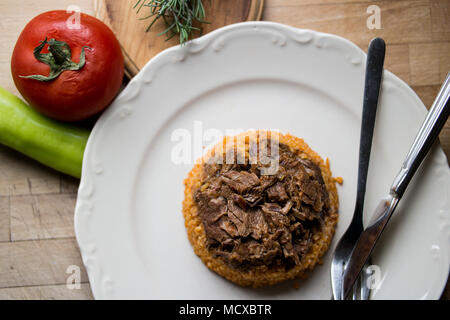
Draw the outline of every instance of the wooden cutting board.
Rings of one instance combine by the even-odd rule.
[[[138,73],[141,68],[154,56],[166,48],[179,44],[179,39],[177,36],[166,42],[166,36],[159,36],[157,35],[166,29],[165,25],[163,21],[159,21],[153,25],[150,31],[146,32],[147,27],[152,22],[151,18],[145,20],[139,19],[149,15],[149,8],[143,8],[138,15],[133,7],[138,0],[94,0],[96,17],[106,23],[114,32],[121,43],[125,59],[126,73],[130,78]],[[223,26],[238,22],[260,20],[262,15],[264,0],[204,0],[206,19],[211,24],[202,24],[203,30],[202,34],[205,34]]]

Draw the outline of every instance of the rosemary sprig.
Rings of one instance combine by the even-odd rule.
[[[189,40],[193,31],[201,31],[201,29],[193,26],[193,22],[196,21],[200,23],[209,23],[205,21],[205,12],[202,0],[138,0],[132,9],[135,9],[137,14],[144,8],[149,8],[149,15],[139,19],[141,20],[152,19],[146,31],[148,33],[156,21],[162,18],[165,21],[166,29],[158,35],[167,34],[167,41],[179,33],[180,43],[183,44]]]

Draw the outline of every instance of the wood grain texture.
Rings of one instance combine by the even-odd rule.
[[[27,241],[8,242],[0,243],[0,255],[1,259],[0,268],[0,288],[30,286],[66,284],[69,274],[66,272],[69,266],[75,265],[80,267],[81,271],[81,282],[87,282],[87,275],[83,267],[79,250],[75,239],[55,239],[51,240]]]
[[[76,200],[76,194],[71,193],[59,194],[55,194],[31,196],[10,197],[9,206],[11,241],[51,239],[71,237],[75,237],[74,230],[73,214]]]
[[[179,43],[179,38],[175,37],[166,42],[166,36],[157,36],[166,29],[164,21],[157,21],[148,33],[145,32],[152,19],[140,20],[150,15],[149,8],[143,8],[138,15],[133,7],[137,2],[136,0],[95,0],[95,13],[98,18],[106,23],[115,33],[121,43],[125,59],[126,71],[128,76],[133,76],[154,56],[163,50]],[[203,30],[201,34],[206,34],[216,29],[229,24],[245,21],[258,20],[261,18],[264,0],[210,0],[204,2],[206,18],[209,23],[201,26]],[[193,36],[200,36],[198,32]],[[214,20],[208,18],[214,16]]]
[[[34,286],[28,287],[6,288],[0,289],[0,300],[88,300],[93,299],[90,287],[88,283],[81,284],[79,289],[68,289],[66,285],[56,285]]]
[[[5,147],[0,146],[0,195],[7,196],[12,196],[38,194],[59,193],[60,191],[60,174],[44,166],[39,164],[35,161],[24,156]]]
[[[410,47],[409,58],[411,67],[410,72],[411,73],[410,84],[414,86],[433,85],[441,85],[450,69],[450,42],[435,42],[431,43],[427,43],[411,44]]]
[[[358,2],[352,3],[335,1],[330,3],[310,4],[305,4],[301,1],[272,0],[267,2],[263,16],[263,20],[270,20],[288,24],[301,28],[313,29],[318,31],[341,35],[352,41],[365,47],[373,37],[378,36],[384,38],[388,44],[395,44],[425,42],[429,41],[431,36],[431,25],[430,4],[429,0],[419,1],[389,1],[370,1],[381,9],[381,29],[368,30],[366,22],[369,16],[367,9],[369,4]]]
[[[92,297],[76,242],[73,237],[73,207],[79,181],[53,171],[7,148],[0,146],[0,299],[91,299]],[[398,0],[394,1],[354,0],[265,0],[263,19],[336,34],[352,40],[366,52],[370,38],[382,35],[387,41],[386,68],[393,72],[410,85],[427,107],[431,106],[444,75],[449,68],[450,18],[450,0]],[[2,44],[0,48],[0,86],[18,95],[9,71],[10,56],[18,35],[29,20],[41,12],[53,9],[65,9],[70,5],[78,5],[83,12],[94,14],[94,0],[1,0],[0,5],[0,27]],[[66,272],[68,265],[77,265],[82,268],[81,290],[68,290],[65,284],[68,276]],[[382,30],[370,30],[366,28],[367,7],[374,4],[381,8]],[[445,152],[450,156],[450,127],[447,123],[440,137]],[[442,298],[450,299],[450,284]],[[126,0],[112,0],[117,2]]]
[[[10,235],[10,197],[0,196],[0,242],[7,242],[11,240]]]
[[[431,23],[432,41],[449,41],[450,37],[450,5],[448,0],[431,0],[431,18],[432,16]]]

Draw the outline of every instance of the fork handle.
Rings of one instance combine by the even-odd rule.
[[[394,180],[391,190],[391,195],[399,199],[402,197],[409,183],[423,160],[431,148],[450,115],[450,73],[448,73],[445,81],[424,122],[416,137],[414,142],[410,149],[401,169],[399,173]]]
[[[379,38],[375,38],[371,42],[368,49],[368,53],[366,65],[366,70],[364,96],[361,129],[359,156],[358,176],[357,183],[357,195],[355,208],[355,212],[360,212],[354,215],[352,223],[356,223],[360,225],[362,231],[362,217],[368,172],[376,116],[384,64],[386,47],[383,39]]]

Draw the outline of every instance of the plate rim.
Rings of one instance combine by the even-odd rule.
[[[91,289],[95,299],[102,299],[104,295],[99,286],[100,281],[104,287],[110,285],[111,279],[107,278],[99,281],[101,266],[100,262],[95,257],[96,248],[94,244],[88,242],[82,230],[86,222],[82,218],[93,214],[94,206],[90,201],[93,191],[93,185],[94,175],[87,172],[101,170],[92,155],[97,140],[102,137],[99,133],[108,120],[120,107],[120,103],[113,103],[101,116],[96,123],[91,133],[86,146],[82,167],[82,175],[77,196],[74,218],[74,226],[76,239],[79,247],[83,262],[86,267]],[[172,53],[180,53],[179,60],[183,60],[189,55],[198,53],[213,43],[222,35],[228,32],[237,32],[244,28],[252,28],[267,27],[283,33],[284,35],[296,38],[300,36],[309,35],[314,39],[319,39],[323,37],[331,38],[350,49],[365,61],[366,55],[364,51],[355,44],[349,40],[337,35],[306,29],[297,28],[280,23],[263,21],[253,21],[233,24],[223,27],[191,41],[185,46],[178,45],[164,50],[152,58],[132,80],[116,99],[118,102],[130,100],[136,95],[136,85],[140,82],[148,83],[152,81],[153,66],[163,63],[165,59],[173,59]],[[412,88],[401,79],[389,71],[384,69],[384,78],[392,81],[426,110],[425,106]],[[439,299],[446,285],[445,279],[435,279],[425,298],[430,299]],[[439,239],[448,239],[450,235],[450,228],[440,228]],[[450,261],[450,250],[442,250],[445,256],[444,261]],[[446,158],[439,143],[440,157]],[[447,177],[450,177],[450,170],[446,170]],[[449,249],[450,245],[448,243],[444,249]],[[450,268],[448,264],[446,275]]]

